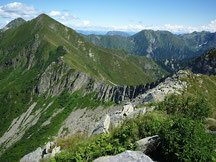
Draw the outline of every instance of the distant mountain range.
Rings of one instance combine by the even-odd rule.
[[[118,31],[110,31],[106,33],[106,35],[115,36],[119,36],[128,37],[132,35],[126,32]]]
[[[199,55],[205,51],[216,46],[216,33],[204,32],[194,32],[189,34],[185,34],[177,35],[167,31],[162,31],[144,30],[130,37],[116,36],[107,36],[90,35],[86,36],[87,39],[97,45],[104,48],[108,48],[123,49],[133,54],[145,56],[155,59],[185,59],[192,58]]]
[[[107,31],[98,31],[84,30],[76,30],[76,32],[77,32],[84,35],[89,35],[93,34],[98,35],[106,35]]]
[[[137,32],[129,32],[115,31],[98,31],[84,30],[75,30],[79,33],[85,35],[92,35],[90,34],[97,35],[113,35],[111,36],[116,35],[127,37],[135,34]]]

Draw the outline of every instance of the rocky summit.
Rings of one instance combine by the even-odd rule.
[[[203,32],[177,35],[167,31],[143,30],[131,36],[123,32],[112,31],[104,35],[90,35],[86,36],[79,34],[74,30],[64,25],[44,13],[28,21],[18,18],[10,22],[0,33],[0,158],[0,162],[11,162],[15,161],[28,162],[53,161],[93,161],[97,162],[124,161],[150,162],[155,161],[215,161],[216,157],[215,149],[216,145],[216,63],[216,47],[214,33]],[[85,21],[86,26],[90,22]]]

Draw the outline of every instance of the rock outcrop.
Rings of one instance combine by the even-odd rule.
[[[140,108],[135,110],[131,103],[128,103],[122,107],[122,109],[109,114],[107,114],[100,120],[95,128],[92,133],[93,134],[109,133],[110,126],[116,127],[121,124],[122,124],[124,120],[130,118],[135,117],[146,112],[146,108]]]
[[[108,115],[106,115],[98,124],[96,128],[94,129],[92,134],[109,133],[110,121],[110,116]]]
[[[149,137],[147,137],[142,139],[138,141],[137,142],[139,150],[140,150],[146,154],[150,153],[156,150],[159,145],[160,141],[160,137],[157,135]]]
[[[140,151],[132,151],[128,150],[126,151],[121,153],[114,156],[101,157],[93,161],[96,162],[153,162],[153,160],[149,157]]]
[[[47,158],[54,157],[56,154],[62,152],[60,151],[61,147],[59,146],[57,147],[56,145],[53,149],[54,144],[53,142],[49,142],[44,146],[43,150],[41,147],[38,148],[34,151],[24,156],[20,161],[21,162],[40,162],[42,159]]]
[[[52,63],[45,71],[40,77],[39,82],[35,89],[35,93],[39,95],[41,95],[47,92],[47,97],[49,96],[53,97],[58,95],[63,92],[66,88],[72,93],[84,87],[85,94],[93,92],[96,92],[96,98],[99,100],[104,102],[111,101],[118,103],[125,100],[130,100],[145,92],[149,89],[154,87],[159,84],[160,81],[154,83],[141,85],[137,86],[112,86],[104,82],[100,82],[90,77],[86,74],[82,72],[77,71],[66,65],[62,59],[58,59],[57,61]]]
[[[183,78],[187,78],[189,75],[189,73],[190,72],[181,70],[177,72],[177,73],[170,77],[168,77],[162,82],[155,87],[146,91],[146,92],[138,96],[134,99],[132,100],[132,104],[134,105],[141,104],[145,104],[151,102],[156,102],[161,101],[163,100],[165,96],[172,94],[180,94],[188,87],[187,82],[183,81],[180,80]]]
[[[40,146],[39,148],[35,150],[35,151],[28,154],[23,157],[20,161],[21,162],[40,162],[40,159],[42,159],[42,152],[43,152]]]

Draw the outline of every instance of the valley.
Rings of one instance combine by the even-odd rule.
[[[41,14],[28,22],[21,18],[14,19],[0,31],[0,148],[0,161],[5,162],[19,161],[23,162],[32,161],[102,161],[106,158],[117,158],[120,154],[132,159],[139,156],[150,161],[216,161],[216,139],[215,135],[216,127],[216,40],[215,33],[205,32],[197,32],[177,35],[167,31],[143,30],[133,35],[118,31],[112,31],[104,35],[86,35],[80,34],[45,14]]]

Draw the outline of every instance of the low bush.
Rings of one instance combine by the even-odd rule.
[[[56,161],[92,161],[97,158],[102,156],[113,155],[117,154],[126,150],[137,150],[137,146],[136,141],[142,138],[158,134],[161,138],[161,144],[160,144],[156,154],[160,156],[160,160],[171,161],[212,161],[216,157],[214,152],[215,144],[214,138],[205,132],[205,127],[201,124],[193,120],[185,118],[169,116],[163,113],[154,112],[147,115],[143,115],[136,118],[125,121],[123,125],[118,128],[116,128],[109,134],[103,134],[96,137],[92,137],[89,141],[84,140],[85,142],[80,142],[76,140],[74,141],[79,144],[74,148],[70,148],[57,155],[55,158]],[[65,140],[63,143],[67,143]]]
[[[161,156],[166,160],[171,161],[211,161],[215,160],[215,140],[211,135],[206,133],[205,128],[202,124],[199,123],[189,119],[183,118],[172,118],[171,120],[164,122],[160,132],[159,134],[161,138],[160,151]]]
[[[210,116],[211,112],[211,110],[209,106],[204,98],[196,98],[191,96],[177,95],[173,95],[166,97],[164,101],[158,104],[158,110],[162,110],[167,112],[168,114],[177,115],[181,115],[185,118],[194,119],[192,120],[200,121],[204,121],[205,118]]]

